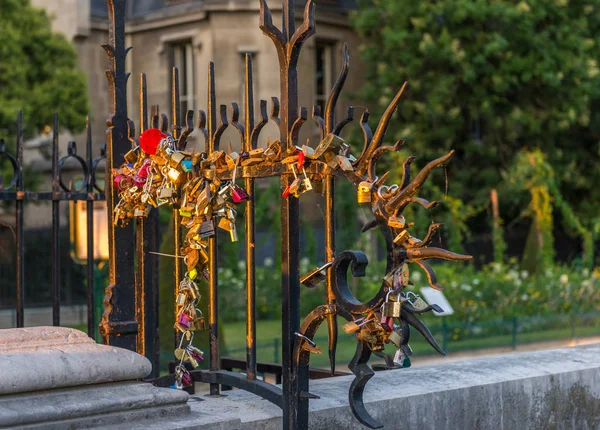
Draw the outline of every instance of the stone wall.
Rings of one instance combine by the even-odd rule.
[[[600,429],[600,343],[595,345],[525,353],[517,353],[439,365],[379,372],[367,384],[364,397],[367,410],[388,429],[449,430],[491,429],[495,430]],[[205,398],[201,402],[191,403],[192,416],[173,423],[174,428],[257,430],[281,429],[281,411],[277,407],[246,392],[236,390],[219,399]],[[348,389],[354,376],[344,376],[331,379],[311,381],[310,391],[322,398],[310,401],[310,428],[316,430],[366,429],[352,416],[348,403]]]

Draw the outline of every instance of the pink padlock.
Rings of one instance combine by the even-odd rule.
[[[200,361],[203,361],[204,359],[202,351],[190,345],[186,348],[188,353],[193,359]]]
[[[137,175],[141,178],[147,178],[148,174],[149,166],[150,168],[151,161],[150,159],[146,159],[143,164],[140,168]]]
[[[186,329],[190,327],[192,319],[189,316],[182,312],[178,317],[178,323]]]
[[[114,187],[118,189],[119,191],[123,191],[131,187],[134,183],[134,181],[128,176],[121,174],[119,174],[114,177]]]
[[[138,188],[142,188],[145,184],[147,179],[147,175],[146,177],[142,177],[138,174],[139,175],[134,175],[133,180],[135,184]]]
[[[250,196],[245,192],[245,190],[240,187],[234,184],[231,196],[234,203],[240,203],[249,200]]]

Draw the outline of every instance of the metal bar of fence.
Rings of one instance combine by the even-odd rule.
[[[255,184],[253,178],[245,178],[244,185],[251,198],[246,201],[245,206],[245,237],[246,259],[246,351],[247,375],[249,379],[255,379],[257,370],[256,349],[256,309],[255,250]],[[248,152],[256,148],[252,140],[252,136],[254,129],[254,110],[252,64],[251,54],[246,54],[245,59],[245,117],[243,151]]]
[[[218,229],[215,227],[215,232],[212,236],[208,238],[209,250],[209,332],[210,339],[209,344],[209,367],[211,371],[215,371],[219,370],[220,363],[218,321],[218,253],[217,249],[218,237]],[[214,63],[209,61],[208,74],[208,88],[207,125],[208,137],[206,143],[206,151],[209,156],[214,152],[218,150],[218,145],[216,121],[216,104]],[[219,384],[213,384],[210,384],[210,395],[219,395]],[[213,215],[213,222],[216,220]]]
[[[173,221],[174,247],[174,275],[175,287],[173,292],[174,296],[174,303],[177,303],[178,286],[182,279],[182,267],[180,255],[181,253],[181,220],[178,208],[174,206],[172,211]],[[180,110],[179,85],[179,77],[177,68],[173,66],[171,80],[172,85],[171,98],[172,136],[178,140],[180,130],[179,126]],[[175,346],[176,348],[179,344],[181,334],[175,329]],[[179,306],[175,306],[175,322],[177,319],[177,314],[179,310]],[[167,128],[167,124],[163,123],[163,129]],[[178,188],[177,193],[180,192]]]
[[[149,253],[158,249],[159,239],[159,232],[158,209],[152,207],[147,217],[139,220],[140,224],[136,233],[136,241],[138,241],[137,251],[142,253],[139,255],[143,279],[140,284],[141,298],[145,311],[138,318],[144,322],[143,337],[138,341],[143,343],[146,357],[154,364],[151,374],[147,377],[155,377],[159,375],[160,356],[158,322],[159,314],[159,291],[158,272],[159,260],[157,255]],[[148,129],[148,109],[146,75],[141,72],[140,77],[140,133]]]
[[[86,205],[87,249],[87,326],[88,336],[94,339],[95,333],[95,310],[94,303],[95,299],[94,294],[95,257],[94,252],[94,201],[87,201]],[[91,125],[89,115],[86,119],[86,162],[90,169],[93,169],[92,150],[92,142]],[[90,173],[87,184],[87,193],[93,193],[93,170]]]
[[[16,203],[15,219],[16,239],[16,319],[17,327],[24,327],[24,225],[23,202],[18,200]],[[24,189],[23,164],[23,136],[22,111],[19,110],[17,120],[17,138],[16,142],[17,154],[17,193],[22,193]]]
[[[47,192],[25,191],[20,191],[16,192],[2,192],[0,195],[0,201],[16,201],[19,207],[19,202],[28,201],[51,201],[55,200],[64,201],[105,201],[105,193],[70,192]]]
[[[56,195],[52,202],[52,257],[53,261],[52,270],[52,322],[54,326],[60,326],[60,215],[59,211],[60,207],[60,202]],[[57,193],[60,189],[60,170],[58,154],[59,146],[58,134],[59,132],[58,114],[54,112],[53,121],[52,158],[52,191]]]

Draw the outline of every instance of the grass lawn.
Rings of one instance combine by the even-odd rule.
[[[259,320],[257,324],[257,355],[258,361],[269,362],[280,362],[281,354],[281,321]],[[499,347],[510,347],[514,341],[511,333],[502,335],[481,337],[474,336],[455,341],[448,339],[448,352],[454,352]],[[224,325],[224,334],[226,345],[221,354],[241,358],[245,358],[245,322],[236,322]],[[517,335],[517,345],[539,342],[570,339],[572,335],[572,329],[567,326],[563,328],[521,330]],[[355,336],[346,334],[340,327],[347,321],[340,319],[338,323],[340,328],[336,358],[336,362],[341,365],[347,365],[354,354],[356,346]],[[316,344],[323,350],[323,354],[314,354],[311,358],[311,365],[317,367],[329,367],[329,362],[327,348],[327,331],[325,322],[320,328],[315,337]],[[410,345],[417,356],[433,355],[437,354],[418,332],[412,329]],[[590,327],[577,327],[575,335],[580,338],[600,335],[600,325]],[[439,344],[442,345],[442,336],[438,326],[431,329]],[[386,351],[393,354],[393,346],[386,348]]]

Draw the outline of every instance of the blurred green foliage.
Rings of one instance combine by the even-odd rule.
[[[582,266],[580,261],[567,265],[553,265],[538,273],[531,273],[520,268],[516,260],[512,259],[506,263],[493,262],[478,269],[471,264],[455,263],[441,263],[434,266],[438,278],[445,288],[444,293],[455,311],[454,315],[446,317],[448,324],[467,324],[498,319],[509,319],[513,317],[548,316],[595,311],[600,300],[600,268],[590,270]],[[242,321],[245,317],[245,288],[243,274],[245,267],[243,261],[238,263],[239,271],[231,268],[221,268],[219,272],[221,301],[225,306],[221,306],[221,314],[225,321]],[[273,262],[269,261],[266,266],[257,267],[257,315],[259,319],[279,319],[281,310],[279,271],[273,269]],[[360,300],[366,301],[375,295],[381,286],[381,279],[385,271],[385,262],[373,262],[368,265],[365,278],[348,279],[353,285],[355,296]],[[324,284],[313,290],[303,287],[301,294],[301,311],[304,315],[325,302]],[[420,288],[427,286],[426,275],[415,266],[411,272],[411,279],[416,285],[411,289],[419,294]],[[313,267],[305,257],[301,262],[301,273],[305,273]],[[427,314],[422,317],[433,324],[434,315]]]
[[[360,51],[367,75],[361,96],[376,106],[375,117],[381,114],[404,81],[409,81],[409,89],[399,107],[399,118],[390,123],[388,142],[406,138],[409,153],[417,155],[420,166],[453,148],[457,151],[448,171],[450,195],[448,210],[455,223],[448,228],[454,235],[485,230],[489,227],[478,215],[488,201],[490,189],[499,187],[501,216],[508,224],[520,215],[521,210],[532,198],[536,207],[550,204],[555,190],[560,190],[561,200],[553,202],[557,208],[568,208],[586,230],[593,230],[598,218],[597,207],[600,202],[600,171],[597,167],[600,160],[600,70],[598,66],[598,37],[600,26],[600,1],[534,1],[445,0],[433,2],[415,2],[392,0],[365,1],[353,17],[353,24],[363,38]],[[510,187],[502,187],[503,172],[511,168],[520,150],[543,152],[546,161],[554,170],[549,196],[540,188],[519,195],[523,199],[515,202]],[[440,185],[426,184],[429,197],[442,194]],[[551,219],[536,217],[541,231],[547,231]],[[576,233],[581,233],[581,228],[568,225]]]
[[[77,54],[75,49],[62,34],[52,32],[50,19],[42,9],[34,8],[28,0],[2,0],[0,10],[0,104],[0,133],[4,138],[16,135],[16,116],[19,109],[23,110],[24,131],[27,137],[48,131],[48,127],[52,124],[52,114],[58,112],[61,127],[74,131],[84,130],[88,108],[87,87],[84,73],[77,69]],[[10,142],[14,139],[6,139]]]

